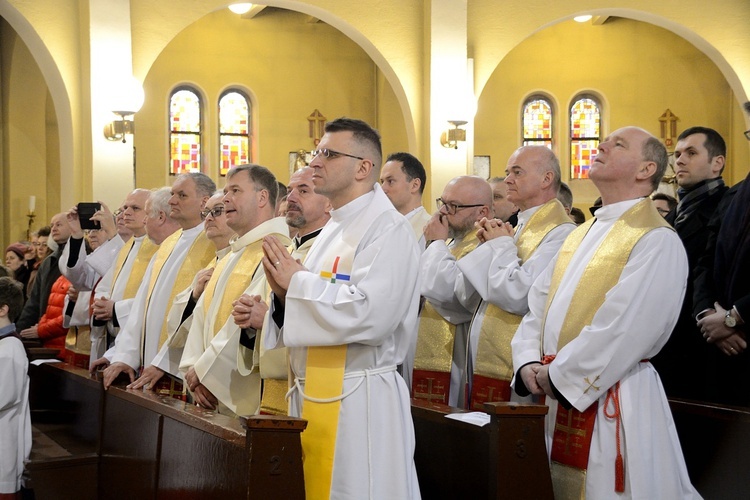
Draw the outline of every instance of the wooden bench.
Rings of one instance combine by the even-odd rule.
[[[31,368],[32,422],[37,429],[70,454],[58,457],[46,457],[35,455],[27,467],[36,496],[43,499],[71,498],[71,491],[76,499],[189,498],[194,499],[305,498],[299,435],[306,425],[304,420],[287,417],[261,416],[235,419],[145,391],[131,391],[115,386],[104,392],[100,381],[89,377],[85,370],[60,363]]]

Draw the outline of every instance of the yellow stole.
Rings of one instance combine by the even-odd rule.
[[[583,328],[590,324],[595,314],[604,302],[606,293],[616,285],[635,245],[645,234],[658,227],[670,227],[655,209],[650,199],[646,198],[629,209],[615,222],[587,265],[576,287],[558,338],[557,352],[579,335]],[[551,454],[551,467],[555,498],[585,498],[585,479],[592,433],[597,409],[596,402],[583,413],[574,409],[566,410],[558,404]],[[547,313],[572,258],[594,221],[592,218],[572,232],[565,241],[558,255],[551,282],[544,316],[546,320]],[[544,332],[544,320],[540,331]]]
[[[513,374],[512,359],[510,343],[523,317],[505,311],[493,304],[488,304],[480,329],[471,393],[471,408],[482,412],[484,402],[510,401],[510,384]],[[518,255],[522,263],[527,262],[550,231],[563,224],[572,222],[564,208],[556,198],[541,206],[532,216],[524,227],[516,243]]]
[[[173,284],[168,301],[170,305],[177,294],[191,284],[197,272],[207,266],[216,255],[214,245],[207,239],[205,231],[201,231],[188,250]],[[157,250],[149,283],[145,312],[144,317],[148,314],[148,306],[158,277],[164,265],[174,249],[183,231],[177,231],[164,240]],[[164,319],[160,334],[159,347],[160,349],[168,337],[167,321]],[[145,344],[146,333],[145,328],[147,322],[143,321],[144,329],[142,336],[141,349],[142,355]]]
[[[231,271],[232,276],[227,279],[224,289],[216,297],[216,286],[219,278],[223,272],[232,254],[228,254],[219,261],[204,291],[204,310],[209,311],[214,298],[220,301],[219,305],[214,316],[214,326],[212,334],[215,336],[230,316],[233,308],[232,302],[241,296],[249,285],[263,257],[262,240],[258,240],[245,247],[242,254]]]
[[[341,402],[340,397],[342,392],[347,350],[347,344],[337,346],[316,346],[307,348],[305,385],[304,392],[307,397],[323,400],[334,400],[329,402],[316,402],[306,398],[303,404],[302,417],[310,423],[301,436],[305,484],[307,498],[329,498],[332,479],[333,466]],[[352,225],[352,234],[328,245],[325,250],[326,255],[320,273],[321,278],[332,283],[348,283],[351,279],[352,266],[357,246],[361,239],[359,232],[363,234],[370,226],[365,220]],[[364,209],[363,214],[371,213]]]
[[[121,298],[126,299],[134,298],[141,283],[146,270],[151,259],[154,253],[158,250],[159,246],[155,244],[147,237],[145,237],[136,255]],[[113,283],[117,280],[132,245],[129,247],[125,245],[118,256],[117,262],[116,273]],[[128,248],[128,251],[123,254],[124,248]],[[122,256],[122,262],[119,261]]]
[[[455,338],[456,326],[444,319],[427,300],[421,312],[412,379],[412,397],[438,403],[449,404],[450,376]],[[479,243],[475,232],[471,232],[465,238],[450,249],[451,253],[457,261],[475,249]]]

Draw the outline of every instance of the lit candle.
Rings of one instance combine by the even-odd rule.
[[[29,198],[29,212],[33,212],[32,213],[35,211],[35,207],[36,197],[33,195],[32,194]]]

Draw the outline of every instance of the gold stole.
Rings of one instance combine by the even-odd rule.
[[[447,404],[449,400],[450,378],[456,327],[443,318],[430,302],[426,300],[420,318],[412,379],[412,397],[438,403]],[[471,232],[459,243],[453,246],[450,251],[457,261],[475,249],[479,243],[475,232]]]
[[[472,384],[470,408],[482,411],[484,402],[510,401],[510,384],[513,374],[512,359],[510,343],[523,317],[505,311],[493,304],[488,304],[480,329]],[[524,227],[516,243],[519,258],[523,264],[530,258],[550,231],[563,224],[572,222],[559,201],[553,199],[541,206],[532,216]]]
[[[189,286],[197,273],[214,259],[216,254],[214,245],[206,238],[205,231],[201,231],[188,250],[178,272],[170,293],[168,304],[172,303],[176,294]],[[145,319],[148,313],[150,301],[157,279],[164,265],[174,249],[183,231],[177,231],[164,240],[157,250],[149,283],[141,340],[141,352],[142,358],[144,353],[146,334],[146,323]],[[167,324],[166,318],[163,318],[158,347],[161,348],[168,337]]]
[[[158,250],[159,246],[155,244],[147,237],[145,237],[136,255],[121,298],[126,299],[134,298],[141,283],[146,270],[151,259],[154,253]],[[118,278],[125,260],[123,257],[123,261],[117,273]]]
[[[625,212],[614,224],[587,265],[576,287],[558,338],[557,353],[578,336],[583,329],[590,324],[595,314],[604,302],[606,293],[616,285],[635,245],[645,234],[658,227],[670,227],[655,209],[650,199],[646,198]],[[585,481],[591,440],[598,404],[594,403],[585,411],[567,410],[558,404],[551,454],[551,468],[555,498],[585,498]],[[594,221],[592,218],[572,232],[565,241],[558,255],[551,282],[544,317],[546,319],[551,304],[572,258]],[[545,321],[543,319],[541,332],[544,332]]]
[[[219,278],[223,272],[232,254],[228,254],[218,262],[204,292],[204,310],[208,312],[214,298],[220,301],[219,305],[214,316],[214,327],[211,335],[215,336],[230,316],[233,308],[232,302],[241,296],[250,284],[263,256],[262,240],[258,240],[246,246],[231,272],[231,276],[227,279],[223,290],[219,291],[219,296],[215,298],[216,286]]]
[[[312,346],[307,348],[306,373],[304,390],[306,397],[322,400],[334,400],[329,402],[316,402],[306,398],[303,404],[302,417],[310,422],[307,428],[301,435],[305,484],[307,498],[329,498],[331,485],[339,417],[347,350],[347,344],[337,346]],[[357,246],[361,239],[359,232],[363,234],[371,225],[365,221],[359,220],[352,225],[352,234],[329,244],[325,251],[326,257],[322,260],[323,264],[320,273],[321,278],[332,283],[350,283],[353,262]]]

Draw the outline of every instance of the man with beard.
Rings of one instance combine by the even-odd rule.
[[[291,177],[287,191],[287,212],[285,217],[287,225],[295,229],[297,234],[293,239],[292,256],[303,262],[316,237],[330,218],[331,204],[325,196],[315,193],[312,180],[313,169],[308,166],[295,172]],[[286,415],[288,411],[285,396],[288,390],[288,370],[286,349],[265,350],[262,341],[259,348],[260,373],[263,380],[263,391],[261,405],[261,413]],[[267,306],[264,298],[258,295],[243,294],[234,304],[233,315],[236,324],[243,328],[260,329],[266,319]],[[265,325],[262,331],[268,331]]]
[[[413,366],[412,395],[416,398],[462,407],[466,405],[465,387],[466,383],[467,343],[469,323],[480,299],[476,294],[471,296],[455,293],[455,287],[459,272],[457,262],[476,248],[479,243],[474,229],[475,223],[491,216],[493,199],[492,190],[488,182],[476,176],[461,176],[453,179],[446,185],[441,198],[437,199],[438,211],[425,227],[424,234],[430,243],[421,258],[420,271],[422,278],[421,295],[427,300],[421,313],[419,329]],[[453,352],[446,352],[444,345],[453,345]]]

